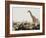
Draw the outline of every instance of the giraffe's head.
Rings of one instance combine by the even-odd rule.
[[[31,13],[30,9],[29,11],[28,9],[28,13]]]

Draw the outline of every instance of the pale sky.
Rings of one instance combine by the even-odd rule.
[[[40,20],[40,8],[36,8],[28,7],[13,7],[12,10],[13,14],[12,12],[13,16],[13,20],[14,22],[21,21],[19,22],[25,21],[26,21],[26,20],[31,22],[32,20],[32,19],[29,13],[26,12],[29,10],[30,10],[34,16]]]

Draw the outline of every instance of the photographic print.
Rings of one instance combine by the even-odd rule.
[[[9,7],[9,8],[5,8],[8,9],[9,13],[7,13],[8,16],[7,17],[9,18],[7,20],[9,20],[9,22],[7,24],[9,24],[9,26],[7,28],[9,27],[9,29],[10,31],[8,31],[9,34],[12,34],[8,36],[24,36],[25,35],[25,36],[29,36],[29,35],[40,35],[40,34],[42,35],[42,34],[44,34],[43,32],[44,32],[44,26],[43,25],[44,25],[44,21],[43,20],[44,20],[44,18],[43,15],[45,14],[43,12],[45,11],[43,9],[44,9],[44,3],[38,3],[36,4],[36,3],[31,3],[31,2],[6,2],[6,4],[8,4],[8,6],[7,7]],[[23,4],[23,3],[25,3]],[[8,3],[9,3],[9,4]],[[22,4],[21,3],[22,3]],[[38,5],[37,5],[38,4]],[[27,35],[28,34],[28,35]]]
[[[42,18],[42,6],[34,6],[34,5],[19,5],[17,4],[17,5],[16,4],[12,4],[10,5],[10,13],[11,13],[11,17],[10,20],[11,20],[11,23],[10,24],[12,24],[12,25],[10,25],[10,27],[11,29],[9,29],[13,31],[13,33],[15,32],[16,33],[18,31],[18,34],[19,32],[23,32],[23,31],[26,32],[26,31],[29,31],[30,32],[32,31],[32,32],[35,32],[36,31],[36,32],[42,32],[42,19],[41,18]],[[33,30],[35,30],[33,31]],[[12,20],[11,19],[12,19]],[[16,32],[15,31],[16,31]]]
[[[31,7],[13,7],[12,10],[12,21],[13,25],[12,29],[16,31],[17,30],[40,30],[40,8],[36,7],[38,8],[34,7],[35,8]],[[20,6],[21,6],[21,5],[20,4]]]

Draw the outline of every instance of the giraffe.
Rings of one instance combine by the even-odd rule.
[[[29,9],[28,12],[32,18],[34,25],[37,26],[38,24],[38,19],[34,16],[33,15]]]

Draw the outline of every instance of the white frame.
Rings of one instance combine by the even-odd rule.
[[[42,6],[32,5],[22,5],[10,4],[10,34],[17,34],[28,33],[39,33],[40,32],[41,34],[42,30],[42,17],[43,19],[42,14],[43,16],[42,10]],[[40,8],[41,12],[40,10],[40,18],[41,16],[40,21],[40,30],[32,30],[20,31],[12,31],[12,7],[33,7]]]

